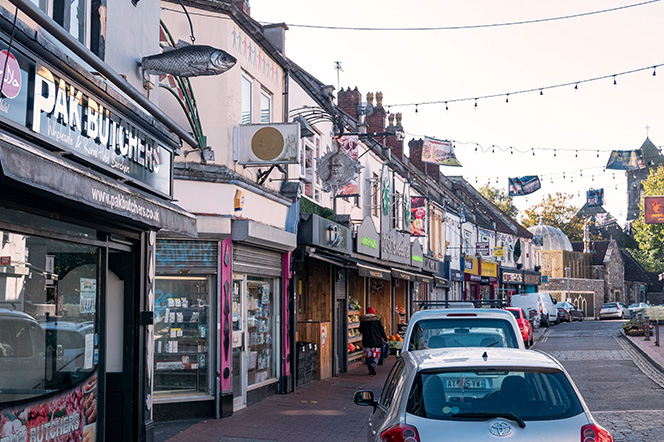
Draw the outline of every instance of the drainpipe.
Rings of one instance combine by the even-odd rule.
[[[99,72],[115,86],[145,109],[155,118],[171,130],[189,145],[202,149],[207,146],[200,146],[195,138],[167,115],[163,111],[120,76],[116,72],[66,31],[58,24],[34,5],[30,0],[10,0],[18,9],[62,43],[75,54]]]

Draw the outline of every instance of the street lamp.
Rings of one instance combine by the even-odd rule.
[[[567,280],[567,301],[570,302],[570,270],[572,270],[568,267],[565,268],[565,269]]]

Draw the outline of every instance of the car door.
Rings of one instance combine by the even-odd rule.
[[[404,379],[404,369],[405,365],[403,359],[398,359],[387,378],[377,405],[369,420],[368,426],[369,436],[369,440],[377,441],[381,441],[381,433],[388,428],[398,422],[398,417],[395,410],[399,405],[394,401],[397,388]]]

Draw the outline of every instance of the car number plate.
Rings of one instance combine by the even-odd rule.
[[[482,389],[486,388],[486,380],[471,379],[459,378],[454,379],[446,379],[446,388],[453,388],[476,389]]]

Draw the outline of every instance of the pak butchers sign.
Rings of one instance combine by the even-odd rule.
[[[13,48],[8,60],[6,50],[0,53],[0,61],[7,60],[6,79],[12,79],[10,92],[0,99],[0,115],[29,128],[54,142],[57,147],[99,167],[123,180],[133,182],[163,195],[171,196],[172,142],[159,135],[158,131],[149,128],[144,121],[142,126],[136,118],[118,111],[112,106],[75,82],[55,70],[29,58]]]

